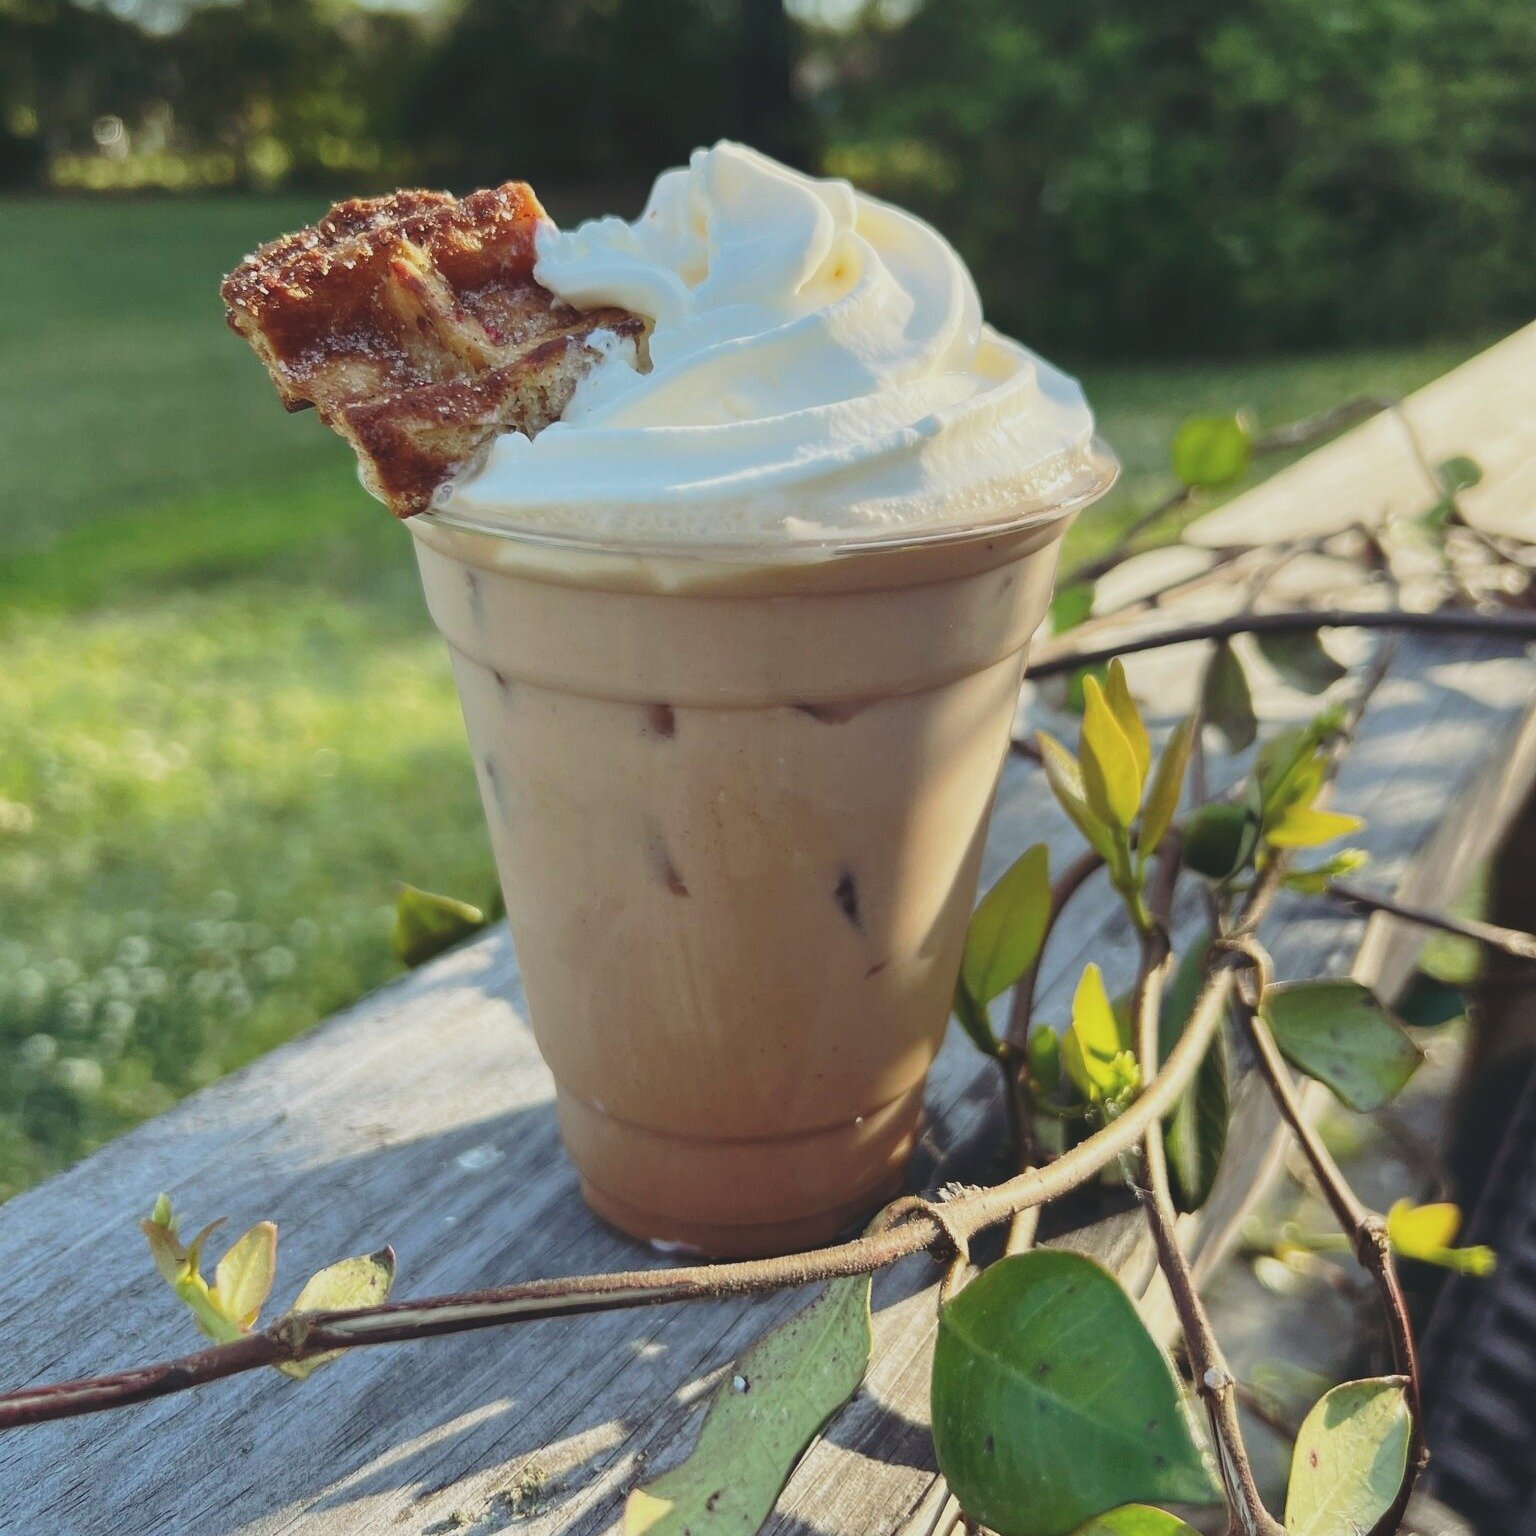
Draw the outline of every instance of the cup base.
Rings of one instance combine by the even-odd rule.
[[[737,1259],[770,1257],[823,1246],[856,1231],[862,1221],[900,1192],[903,1181],[900,1170],[880,1186],[854,1199],[815,1215],[771,1222],[743,1223],[718,1223],[689,1220],[636,1208],[605,1193],[583,1177],[580,1190],[588,1206],[608,1224],[662,1252],[678,1258]]]
[[[761,1257],[831,1242],[901,1188],[923,1108],[921,1078],[888,1103],[834,1125],[794,1134],[760,1138],[704,1138],[630,1124],[566,1092],[557,1082],[557,1106],[565,1145],[579,1172],[586,1202],[610,1224],[659,1248],[686,1250],[715,1257]]]

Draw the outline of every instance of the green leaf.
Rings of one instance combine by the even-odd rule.
[[[1391,1246],[1403,1257],[1479,1277],[1492,1273],[1496,1265],[1496,1255],[1491,1248],[1481,1245],[1459,1248],[1453,1246],[1461,1225],[1462,1213],[1457,1205],[1447,1202],[1418,1205],[1406,1199],[1395,1202],[1387,1214],[1387,1232]]]
[[[275,1275],[277,1227],[268,1220],[255,1225],[233,1243],[217,1265],[212,1297],[223,1315],[242,1328],[249,1329],[255,1322],[270,1292]]]
[[[1053,596],[1050,609],[1050,629],[1052,634],[1059,635],[1075,627],[1091,615],[1094,601],[1094,587],[1084,582],[1060,587]]]
[[[1229,486],[1241,478],[1249,466],[1252,446],[1251,434],[1241,415],[1192,417],[1183,422],[1173,437],[1170,453],[1171,469],[1181,483],[1192,488],[1214,489]]]
[[[369,1255],[346,1258],[319,1271],[308,1280],[296,1298],[288,1316],[310,1312],[348,1310],[380,1305],[387,1300],[395,1276],[395,1256],[392,1248],[386,1247]],[[314,1371],[338,1357],[341,1351],[331,1351],[301,1360],[277,1363],[277,1370],[297,1380],[307,1379]]]
[[[176,1220],[168,1196],[162,1192],[157,1198],[150,1217],[139,1224],[146,1238],[156,1270],[168,1284],[175,1285],[185,1272],[187,1253],[179,1239]]]
[[[1485,473],[1477,461],[1465,455],[1458,455],[1448,459],[1438,466],[1437,478],[1448,495],[1457,495],[1480,484]]]
[[[1445,528],[1454,509],[1452,497],[1442,496],[1415,517],[1414,522],[1421,528],[1430,532],[1436,532]]]
[[[1279,676],[1297,690],[1310,694],[1321,693],[1346,674],[1347,669],[1327,652],[1316,630],[1291,633],[1255,634],[1254,639],[1263,657]]]
[[[1284,1521],[1288,1536],[1353,1536],[1370,1531],[1393,1504],[1404,1479],[1411,1436],[1411,1417],[1403,1387],[1397,1379],[1383,1378],[1345,1383],[1326,1393],[1306,1416],[1295,1443]]]
[[[1264,814],[1268,817],[1291,805],[1301,803],[1312,804],[1326,775],[1327,760],[1324,748],[1343,726],[1343,713],[1337,706],[1322,711],[1306,725],[1284,729],[1267,738],[1255,754],[1253,769]]]
[[[1081,717],[1086,707],[1086,684],[1091,678],[1102,687],[1107,680],[1109,668],[1103,664],[1094,664],[1074,669],[1067,677],[1063,707],[1069,712]]]
[[[1324,895],[1333,881],[1356,871],[1369,862],[1369,855],[1364,849],[1348,848],[1339,851],[1317,865],[1305,868],[1290,869],[1281,879],[1287,889],[1310,895]]]
[[[465,902],[400,882],[397,886],[395,918],[392,940],[395,954],[408,967],[418,967],[482,927],[486,919],[480,909]]]
[[[987,893],[973,914],[967,934],[961,968],[962,980],[976,1002],[985,1005],[1014,985],[1037,958],[1051,912],[1051,890],[1047,846],[1039,843],[1026,850]]]
[[[1131,746],[1136,762],[1139,778],[1144,783],[1151,764],[1152,750],[1149,736],[1139,710],[1130,693],[1123,663],[1118,657],[1110,661],[1104,686],[1105,698],[1115,719]]]
[[[1188,763],[1191,754],[1197,723],[1194,717],[1187,717],[1176,725],[1163,749],[1146,798],[1139,835],[1138,852],[1144,860],[1155,853],[1177,813]]]
[[[1096,678],[1085,680],[1085,706],[1079,752],[1079,766],[1088,806],[1099,821],[1123,829],[1129,828],[1139,811],[1143,778],[1136,748],[1125,734]]]
[[[832,1282],[818,1300],[756,1341],[737,1361],[715,1394],[692,1452],[681,1464],[629,1495],[624,1512],[623,1536],[749,1536],[766,1522],[793,1467],[808,1444],[857,1389],[867,1369],[871,1348],[870,1279],[858,1277]]]
[[[999,1042],[992,1028],[986,1008],[972,996],[963,977],[958,978],[952,1004],[954,1014],[971,1040],[983,1054],[994,1057],[998,1054]]]
[[[1061,743],[1044,731],[1038,731],[1036,738],[1048,783],[1061,806],[1090,846],[1107,859],[1112,855],[1114,845],[1111,830],[1088,806],[1083,781],[1077,762]]]
[[[1185,829],[1184,862],[1194,872],[1219,883],[1226,880],[1249,863],[1257,845],[1259,826],[1256,818],[1247,806],[1226,802],[1211,802],[1199,807],[1187,820]]]
[[[200,1331],[216,1343],[234,1342],[244,1337],[247,1330],[224,1314],[214,1298],[206,1282],[197,1271],[195,1265],[190,1264],[172,1286],[178,1296],[189,1308]]]
[[[219,1217],[201,1229],[189,1244],[184,1245],[179,1238],[176,1219],[167,1196],[162,1193],[156,1200],[150,1217],[139,1224],[147,1239],[156,1269],[191,1312],[200,1332],[217,1342],[231,1342],[243,1336],[245,1329],[225,1315],[200,1272],[202,1250],[208,1239],[225,1221]]]
[[[1061,1079],[1062,1067],[1060,1037],[1047,1025],[1037,1023],[1032,1025],[1026,1040],[1026,1056],[1029,1076],[1033,1084],[1045,1095],[1055,1091]]]
[[[1194,1528],[1167,1512],[1147,1505],[1136,1504],[1122,1506],[1092,1519],[1078,1529],[1072,1536],[1199,1536]]]
[[[1153,1500],[1205,1504],[1217,1497],[1208,1468],[1198,1448],[1174,1374],[1118,1282],[1095,1262],[1069,1251],[1044,1249],[1001,1259],[965,1287],[942,1309],[932,1371],[932,1429],[940,1468],[968,1516],[1004,1536],[1067,1536],[1085,1522],[1129,1502]]]
[[[1297,1068],[1327,1085],[1349,1107],[1362,1112],[1378,1110],[1400,1091],[1422,1062],[1422,1053],[1400,1024],[1367,987],[1354,980],[1313,980],[1278,984],[1265,990],[1260,1008],[1281,1051]]]
[[[1164,1144],[1175,1202],[1180,1211],[1194,1211],[1206,1202],[1218,1173],[1227,1140],[1230,1117],[1229,1042],[1226,1028],[1219,1028],[1192,1081],[1164,1123]],[[1159,1059],[1165,1062],[1181,1037],[1203,986],[1210,934],[1203,933],[1187,948],[1165,990],[1159,1020]]]
[[[1205,673],[1201,701],[1201,711],[1204,721],[1217,731],[1228,753],[1239,752],[1252,744],[1257,734],[1257,721],[1245,671],[1229,641],[1223,640],[1216,643]]]
[[[1271,824],[1266,824],[1263,835],[1266,842],[1274,847],[1298,849],[1314,847],[1358,831],[1363,825],[1361,818],[1343,813],[1321,810],[1305,805],[1296,805],[1287,809]]]
[[[1109,999],[1098,965],[1087,964],[1073,998],[1070,1033],[1061,1041],[1062,1065],[1083,1094],[1092,1100],[1111,1099],[1124,1089],[1136,1085],[1131,1063],[1126,1062],[1129,1046],[1128,1032]]]
[[[1405,1024],[1415,1028],[1430,1028],[1442,1026],[1465,1017],[1467,1010],[1466,998],[1460,988],[1424,971],[1416,971],[1402,994],[1395,1000],[1394,1011]]]

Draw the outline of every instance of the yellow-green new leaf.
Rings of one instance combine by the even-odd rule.
[[[1070,1031],[1061,1043],[1062,1064],[1071,1079],[1085,1096],[1093,1100],[1109,1097],[1125,1086],[1125,1064],[1122,1059],[1128,1044],[1119,1019],[1108,996],[1099,967],[1091,962],[1085,969],[1077,987],[1072,1006]]]
[[[215,1282],[212,1292],[213,1300],[222,1314],[240,1327],[248,1330],[255,1322],[269,1294],[275,1277],[277,1229],[271,1221],[264,1221],[252,1227],[235,1242],[220,1260],[215,1271]]]
[[[1061,806],[1090,846],[1106,859],[1112,855],[1114,843],[1111,828],[1096,816],[1089,806],[1081,773],[1077,762],[1060,742],[1041,730],[1036,737],[1048,783]]]
[[[173,1288],[178,1296],[189,1308],[200,1331],[217,1343],[235,1342],[245,1336],[246,1330],[224,1314],[214,1298],[206,1282],[193,1266],[189,1265],[173,1284]]]
[[[682,1463],[628,1496],[623,1519],[623,1536],[750,1536],[766,1522],[793,1467],[807,1445],[857,1389],[867,1369],[871,1348],[870,1279],[866,1276],[833,1281],[819,1299],[759,1339],[728,1370],[708,1410],[693,1451]]]
[[[1457,1205],[1447,1202],[1418,1205],[1404,1198],[1392,1206],[1387,1217],[1388,1238],[1395,1251],[1405,1257],[1474,1276],[1488,1275],[1496,1266],[1496,1256],[1491,1248],[1482,1245],[1460,1248],[1453,1246],[1461,1225],[1462,1213]]]
[[[1061,1041],[1054,1029],[1044,1023],[1034,1023],[1029,1032],[1026,1044],[1026,1061],[1031,1084],[1042,1094],[1052,1094],[1060,1082],[1062,1070]]]
[[[1170,445],[1170,467],[1182,484],[1193,489],[1215,489],[1233,484],[1247,471],[1252,451],[1252,433],[1247,419],[1241,412],[1227,416],[1199,416],[1186,419],[1177,429]]]
[[[1110,661],[1104,690],[1106,699],[1115,718],[1129,742],[1136,760],[1140,777],[1144,782],[1151,763],[1151,742],[1139,710],[1130,693],[1123,663],[1118,657]]]
[[[372,1254],[346,1258],[316,1273],[302,1288],[288,1315],[316,1312],[358,1309],[380,1305],[388,1299],[395,1273],[395,1256],[392,1248],[386,1247]],[[293,1379],[304,1380],[321,1366],[337,1358],[341,1351],[330,1351],[300,1360],[279,1363],[276,1368]]]
[[[1356,871],[1369,862],[1369,854],[1364,850],[1346,847],[1319,864],[1308,868],[1292,869],[1285,874],[1282,882],[1287,889],[1310,895],[1324,895],[1333,881]]]
[[[1452,1245],[1460,1229],[1462,1214],[1458,1206],[1450,1202],[1438,1202],[1422,1205],[1403,1198],[1392,1206],[1387,1216],[1388,1236],[1397,1251],[1407,1257],[1421,1258],[1426,1254]]]
[[[984,1006],[1013,986],[1037,958],[1051,911],[1051,892],[1047,845],[1036,844],[1024,852],[987,893],[973,914],[967,934],[961,968],[962,979],[972,998]]]
[[[1142,858],[1150,858],[1156,851],[1177,813],[1197,725],[1194,717],[1187,717],[1175,727],[1163,749],[1147,795],[1139,837],[1138,851]]]
[[[481,928],[486,921],[485,914],[477,907],[457,899],[400,882],[397,886],[396,905],[392,942],[395,954],[408,968],[421,965]]]
[[[1298,804],[1285,810],[1275,823],[1264,830],[1264,840],[1273,847],[1297,849],[1314,847],[1358,831],[1364,824],[1360,818],[1348,814],[1317,809],[1308,805]]]
[[[209,1236],[223,1224],[224,1218],[219,1218],[202,1228],[188,1245],[180,1241],[168,1198],[162,1194],[157,1200],[150,1218],[141,1222],[157,1270],[191,1312],[200,1331],[217,1343],[231,1342],[243,1336],[245,1330],[225,1315],[200,1272],[201,1252]]]
[[[1085,704],[1079,751],[1079,768],[1088,806],[1098,820],[1121,829],[1129,828],[1139,811],[1143,778],[1136,751],[1122,728],[1097,680],[1089,676],[1084,682]]]
[[[145,1235],[156,1269],[168,1284],[175,1285],[185,1270],[187,1253],[178,1236],[177,1225],[168,1196],[162,1193],[157,1199],[150,1218],[140,1221],[141,1229]]]

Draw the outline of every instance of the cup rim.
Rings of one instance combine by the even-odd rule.
[[[1079,473],[1064,494],[1025,504],[1008,516],[860,534],[840,533],[791,538],[720,540],[674,540],[652,536],[620,539],[434,509],[407,520],[407,526],[419,537],[430,531],[472,534],[547,551],[583,556],[761,565],[827,559],[951,544],[1032,531],[1073,514],[1104,496],[1118,480],[1122,467],[1117,455],[1101,437],[1095,436],[1079,462],[1086,473]]]

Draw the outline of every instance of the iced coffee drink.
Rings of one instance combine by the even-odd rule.
[[[431,613],[449,644],[535,1034],[554,1077],[561,1128],[589,1204],[622,1230],[666,1247],[725,1256],[779,1252],[835,1238],[899,1188],[921,1115],[924,1077],[944,1035],[991,800],[1008,742],[1027,645],[1045,610],[1063,527],[1113,476],[1076,384],[983,324],[974,286],[955,252],[929,227],[840,183],[808,179],[738,146],[720,145],[660,179],[640,220],[534,232],[531,274],[578,338],[583,362],[548,424],[503,427],[431,490],[429,510],[410,521]]]

